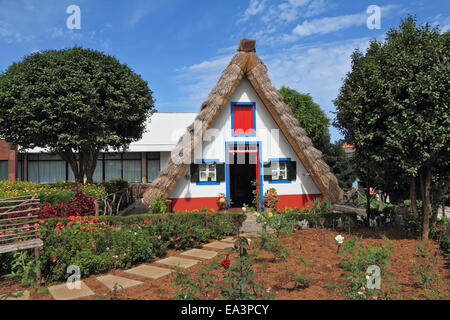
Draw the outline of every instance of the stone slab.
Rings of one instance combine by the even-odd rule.
[[[223,242],[233,243],[237,240],[236,239],[232,237],[228,237],[221,240]]]
[[[158,279],[173,272],[172,270],[148,265],[141,265],[139,266],[125,271],[125,272],[130,274],[147,278],[156,279]]]
[[[9,297],[5,299],[7,300],[30,300],[30,294],[28,290],[24,290],[26,291],[23,291],[23,295],[19,297]],[[17,292],[16,292],[12,294],[17,294],[21,291]]]
[[[210,259],[211,259],[217,255],[217,252],[208,250],[196,249],[192,249],[182,253],[180,254],[184,256],[189,256],[197,258]]]
[[[56,285],[48,287],[49,292],[55,300],[71,300],[89,296],[94,295],[94,292],[82,281],[80,281],[80,287],[78,290],[77,288],[71,289],[68,288],[66,283],[58,285]]]
[[[97,280],[104,284],[107,287],[111,290],[114,290],[114,287],[117,283],[117,289],[124,289],[140,285],[144,284],[143,283],[143,282],[126,278],[112,275],[107,275],[103,276],[97,277]]]
[[[205,245],[202,246],[206,248],[223,249],[232,248],[234,245],[231,243],[215,241],[216,242],[212,242]]]
[[[195,265],[201,261],[197,260],[189,259],[177,257],[169,257],[164,259],[156,261],[155,263],[157,263],[162,264],[174,267],[187,268],[191,267]]]

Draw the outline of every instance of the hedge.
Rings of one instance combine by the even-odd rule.
[[[137,263],[150,262],[157,257],[164,257],[168,248],[184,250],[188,248],[197,247],[211,239],[220,239],[225,236],[235,234],[234,222],[242,223],[246,218],[245,214],[239,213],[181,213],[152,214],[125,216],[72,217],[66,218],[51,218],[40,221],[41,235],[44,242],[44,246],[41,252],[40,260],[43,279],[48,283],[66,280],[68,276],[66,272],[68,266],[75,265],[79,267],[83,278],[95,274],[106,272],[115,268],[129,268]],[[0,257],[0,265],[2,274],[9,273],[8,268],[11,264],[12,254],[5,254]],[[34,258],[30,254],[28,259]]]

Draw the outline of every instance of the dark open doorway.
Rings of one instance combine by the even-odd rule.
[[[241,207],[245,204],[251,206],[253,202],[254,196],[253,191],[255,188],[251,182],[256,180],[257,172],[257,145],[234,145],[229,151],[229,177],[230,197],[232,202],[231,207]]]

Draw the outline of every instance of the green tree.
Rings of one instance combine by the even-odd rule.
[[[309,94],[302,94],[293,89],[282,86],[279,91],[282,96],[284,101],[291,109],[295,118],[299,121],[300,126],[304,128],[308,136],[312,140],[313,146],[322,152],[324,161],[330,166],[331,170],[335,175],[339,183],[342,188],[350,188],[356,176],[353,172],[350,162],[342,147],[342,142],[331,143],[329,129],[330,122],[325,113]]]
[[[145,121],[154,110],[154,100],[146,82],[126,65],[122,64],[115,58],[93,50],[75,47],[70,49],[60,50],[50,50],[26,56],[22,61],[14,63],[0,75],[0,137],[15,145],[25,148],[42,147],[58,154],[69,163],[77,181],[82,182],[86,176],[87,183],[91,183],[99,152],[109,147],[115,149],[127,148],[130,143],[141,138],[145,127]]]
[[[449,179],[450,167],[450,137],[449,86],[450,73],[449,56],[450,32],[441,33],[438,27],[432,28],[427,24],[418,26],[413,15],[403,20],[398,28],[391,28],[387,34],[384,42],[372,40],[366,54],[357,50],[352,55],[352,69],[345,79],[339,95],[335,101],[338,111],[335,124],[343,133],[347,142],[355,145],[356,152],[366,157],[367,161],[375,163],[377,167],[384,169],[395,168],[387,171],[399,171],[401,177],[406,177],[410,184],[412,210],[417,217],[417,208],[415,199],[416,181],[419,180],[420,192],[423,203],[423,239],[428,239],[431,213],[432,182],[442,184]],[[390,180],[398,180],[397,176],[390,175]]]
[[[285,103],[291,108],[293,115],[299,122],[301,127],[304,128],[308,136],[312,141],[314,146],[322,152],[328,146],[330,139],[329,127],[330,122],[325,113],[318,104],[313,101],[312,97],[308,94],[303,94],[284,86],[283,85],[279,91],[282,96]]]

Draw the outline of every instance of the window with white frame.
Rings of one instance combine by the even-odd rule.
[[[271,166],[272,180],[286,180],[287,178],[287,161],[273,161],[272,163],[271,161]]]
[[[200,175],[199,174],[199,179],[201,182],[208,181],[216,181],[216,164],[214,163],[203,163],[199,165]]]

